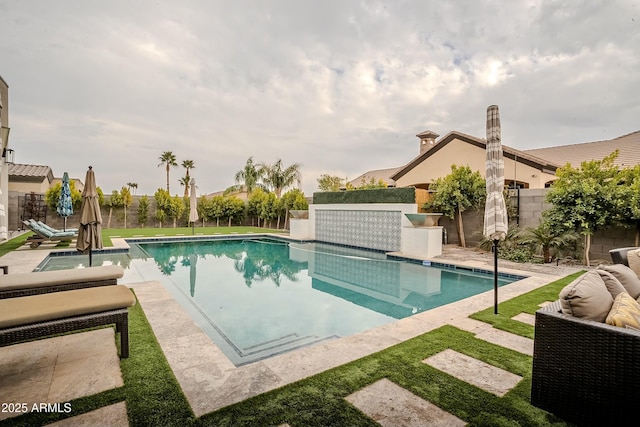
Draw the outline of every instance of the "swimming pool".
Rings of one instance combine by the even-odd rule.
[[[350,335],[492,289],[494,276],[465,270],[428,266],[396,259],[389,259],[382,253],[319,243],[301,243],[269,238],[236,238],[214,240],[133,242],[129,252],[94,254],[94,265],[119,264],[126,268],[122,284],[152,280],[160,281],[234,364],[238,366],[318,342]],[[82,267],[87,257],[69,256],[51,256],[40,266],[39,270],[47,270]],[[523,277],[500,277],[499,285],[510,283]]]

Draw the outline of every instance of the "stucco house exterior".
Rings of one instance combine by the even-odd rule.
[[[503,151],[505,167],[505,186],[510,188],[541,189],[548,187],[556,178],[555,173],[558,168],[568,163],[574,167],[579,167],[581,162],[591,160],[600,160],[617,149],[619,154],[615,162],[621,168],[634,166],[640,163],[640,130],[613,139],[561,146],[528,150],[518,150],[503,144]],[[477,171],[484,177],[485,172],[486,140],[456,131],[451,132],[439,139],[437,133],[428,130],[416,135],[419,139],[419,154],[403,166],[368,171],[351,180],[351,184],[357,187],[363,182],[383,180],[388,186],[403,187],[414,186],[418,188],[429,189],[430,184],[437,179],[450,174],[452,164],[461,166],[468,165],[473,171]]]
[[[8,85],[4,79],[0,75],[0,150],[1,154],[0,165],[0,241],[8,239],[7,215],[8,197],[8,180],[7,157],[10,152],[9,145],[9,131],[8,92]]]

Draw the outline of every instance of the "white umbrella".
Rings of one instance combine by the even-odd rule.
[[[498,314],[498,243],[506,237],[508,226],[508,217],[503,194],[504,188],[504,165],[501,138],[501,130],[498,106],[494,105],[488,107],[487,111],[486,134],[487,141],[486,146],[486,191],[487,195],[485,209],[483,235],[494,242],[494,313]]]
[[[190,205],[189,220],[192,224],[192,234],[195,234],[195,222],[199,220],[197,210],[196,186],[195,181],[192,177],[190,184],[191,188],[190,201]]]
[[[95,175],[90,165],[86,175],[85,186],[82,195],[82,203],[80,211],[80,226],[78,231],[77,244],[76,246],[78,251],[89,254],[89,266],[92,266],[92,249],[101,249],[103,245],[101,230],[102,219],[96,186]]]

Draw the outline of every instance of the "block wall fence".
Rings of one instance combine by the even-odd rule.
[[[620,227],[597,231],[592,237],[591,256],[592,260],[600,259],[610,261],[609,250],[620,247],[634,246],[635,230]],[[519,214],[518,221],[520,228],[534,227],[538,225],[542,212],[551,206],[545,202],[546,189],[520,189],[519,194]],[[483,210],[469,210],[463,213],[463,220],[467,247],[474,247],[482,240],[483,218]],[[8,230],[13,231],[21,229],[22,204],[26,193],[9,192],[8,219]],[[454,244],[460,242],[454,220],[442,216],[438,224],[445,227],[448,244]],[[134,228],[139,227],[137,212],[139,201],[142,196],[136,195],[132,205],[128,208],[127,221],[127,228]],[[113,210],[110,228],[124,228],[124,215],[123,208]],[[63,228],[63,219],[57,215],[55,211],[47,210],[46,220],[49,225],[56,228]],[[152,196],[148,196],[149,202],[149,219],[144,227],[158,227],[159,225],[155,219],[155,201]],[[66,220],[69,227],[77,227],[79,220],[79,216],[77,212]],[[103,227],[107,226],[109,207],[103,206],[101,210],[103,218]],[[171,227],[174,223],[170,220],[163,223],[163,227]],[[215,226],[215,221],[209,221],[205,226]],[[201,227],[203,222],[199,221],[195,227]],[[252,225],[250,219],[246,225]]]

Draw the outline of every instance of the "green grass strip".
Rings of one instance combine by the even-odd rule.
[[[533,314],[540,308],[539,304],[546,301],[557,301],[559,293],[565,286],[586,272],[586,271],[580,271],[539,288],[533,290],[510,300],[500,303],[498,309],[498,315],[494,314],[494,306],[473,314],[469,317],[492,325],[497,329],[504,330],[525,337],[534,339],[534,327],[530,325],[511,319],[513,317],[521,313],[526,313]]]
[[[190,425],[195,417],[175,377],[147,320],[139,303],[129,310],[130,357],[122,360],[121,367],[124,383],[130,426],[181,426]]]

